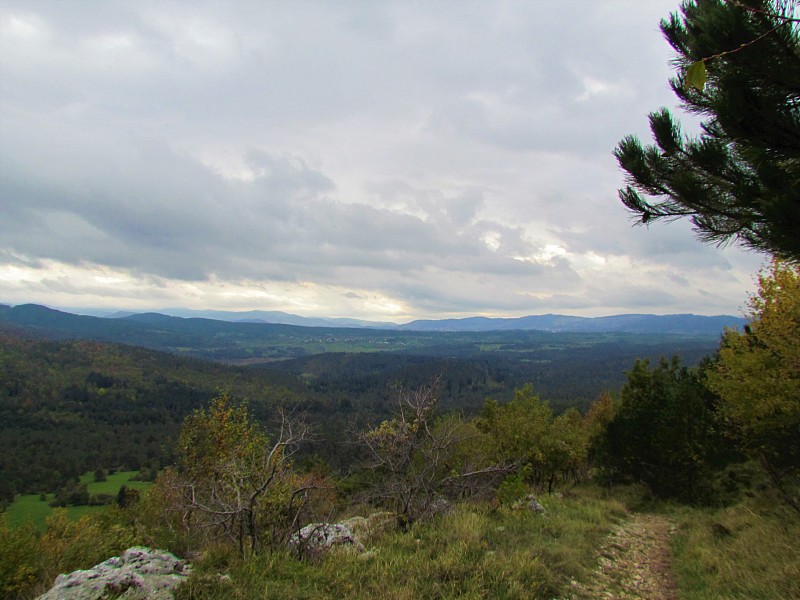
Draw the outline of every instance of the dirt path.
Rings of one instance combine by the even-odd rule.
[[[669,541],[671,526],[667,519],[659,515],[636,514],[611,534],[600,550],[597,567],[587,583],[574,585],[572,598],[576,599],[655,600],[673,600],[677,598],[676,588],[669,566]]]

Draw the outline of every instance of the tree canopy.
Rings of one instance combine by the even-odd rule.
[[[181,492],[180,512],[191,517],[183,519],[212,536],[225,537],[238,542],[240,553],[245,553],[245,541],[253,552],[263,544],[268,529],[278,531],[278,522],[285,526],[292,523],[292,510],[297,511],[295,499],[299,492],[311,488],[293,477],[290,460],[298,445],[309,437],[311,431],[305,424],[281,414],[278,432],[270,439],[250,416],[245,406],[234,404],[226,392],[212,400],[208,410],[198,409],[185,419],[178,441],[178,475],[161,477],[156,485],[161,487],[172,486]]]
[[[709,387],[721,397],[720,411],[746,449],[757,457],[792,504],[800,510],[800,383],[800,267],[775,260],[770,268],[759,276],[759,291],[750,300],[752,322],[744,333],[733,330],[726,332],[721,345],[717,362],[707,375]]]
[[[800,260],[800,31],[796,0],[696,0],[684,2],[680,12],[661,22],[662,32],[676,52],[677,75],[670,84],[685,110],[702,117],[700,136],[688,137],[666,107],[650,114],[650,127],[656,144],[645,146],[634,136],[626,136],[614,151],[620,165],[627,173],[627,186],[619,191],[620,199],[643,223],[689,217],[700,240],[720,244],[735,242],[749,248],[794,260]]]
[[[716,398],[705,388],[701,371],[682,366],[677,355],[669,361],[663,358],[652,370],[648,360],[637,361],[627,374],[628,380],[621,393],[621,400],[608,424],[600,444],[605,466],[612,478],[645,482],[657,495],[693,502],[706,500],[709,494],[710,472],[725,460],[726,446],[719,434],[714,410]]]

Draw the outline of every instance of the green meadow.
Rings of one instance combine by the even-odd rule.
[[[5,513],[7,523],[9,527],[15,528],[29,522],[33,524],[37,530],[44,531],[46,520],[53,510],[49,503],[54,499],[54,494],[45,494],[42,498],[40,494],[18,495]],[[80,482],[87,484],[89,494],[110,494],[115,496],[123,484],[129,488],[142,491],[147,489],[152,482],[133,481],[129,478],[136,476],[137,471],[122,471],[107,475],[106,481],[94,482],[94,473],[88,472],[80,477]],[[66,511],[70,519],[75,520],[86,514],[98,512],[104,510],[106,506],[69,506]]]

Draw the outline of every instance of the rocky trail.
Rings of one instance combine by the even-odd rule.
[[[574,583],[571,598],[575,600],[589,599],[640,600],[676,600],[677,592],[669,564],[669,539],[673,527],[665,517],[651,514],[635,514],[614,531],[600,549],[597,567],[586,583]]]

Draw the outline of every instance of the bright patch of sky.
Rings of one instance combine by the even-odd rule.
[[[3,1],[0,12],[0,303],[143,310],[172,306],[229,310],[282,310],[308,316],[336,316],[395,321],[475,315],[512,316],[550,312],[591,316],[624,312],[739,314],[763,257],[735,249],[703,246],[685,222],[634,228],[616,195],[624,180],[611,152],[621,137],[633,133],[649,141],[647,113],[677,103],[668,86],[671,52],[658,29],[659,20],[678,8],[678,0],[359,2]]]

